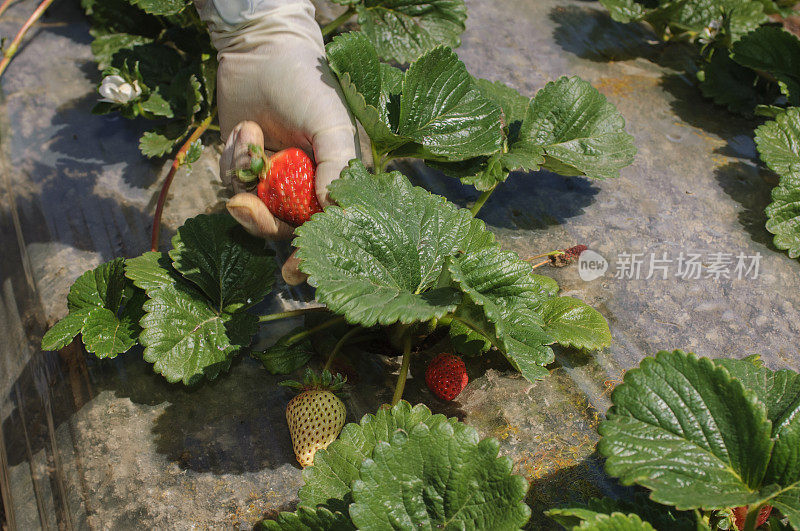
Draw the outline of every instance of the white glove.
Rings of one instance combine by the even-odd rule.
[[[217,97],[222,138],[227,140],[220,163],[221,179],[237,193],[227,204],[228,210],[251,234],[272,239],[287,239],[293,236],[293,227],[275,218],[254,194],[242,193],[245,188],[233,175],[236,169],[250,166],[249,144],[260,145],[271,151],[297,146],[311,155],[316,164],[316,192],[322,207],[330,204],[326,188],[357,153],[356,127],[345,103],[338,83],[328,67],[320,28],[314,19],[314,8],[309,0],[195,0],[198,10],[209,23],[212,40],[218,51],[219,63]],[[288,284],[298,284],[306,279],[297,270],[298,261],[292,255],[281,271]]]

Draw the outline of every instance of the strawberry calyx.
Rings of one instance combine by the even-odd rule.
[[[250,167],[236,170],[236,175],[239,180],[245,183],[249,183],[258,180],[265,180],[269,170],[270,162],[263,148],[255,144],[249,144],[248,148],[251,159]]]
[[[293,380],[282,381],[279,385],[296,389],[300,391],[319,390],[326,390],[338,394],[342,394],[347,378],[338,373],[334,376],[329,370],[323,370],[319,375],[310,368],[306,368],[302,382]]]

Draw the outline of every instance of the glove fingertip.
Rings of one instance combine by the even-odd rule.
[[[300,261],[296,256],[296,251],[291,254],[282,267],[281,272],[283,278],[286,283],[291,286],[295,286],[303,283],[308,279],[308,275],[300,271],[299,268]]]

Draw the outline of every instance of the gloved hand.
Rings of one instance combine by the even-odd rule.
[[[275,218],[254,194],[244,193],[245,186],[235,177],[234,171],[251,165],[248,144],[257,144],[271,151],[297,146],[311,155],[316,164],[316,192],[322,207],[330,204],[326,188],[357,153],[356,127],[345,103],[338,83],[327,64],[321,32],[314,18],[314,8],[309,0],[196,0],[198,11],[209,23],[212,40],[218,51],[219,65],[217,88],[218,107],[222,137],[227,140],[220,164],[221,178],[237,194],[227,202],[228,210],[251,234],[269,239],[291,239],[294,228]],[[291,285],[299,284],[307,278],[297,270],[298,263],[293,254],[281,269],[284,279]]]

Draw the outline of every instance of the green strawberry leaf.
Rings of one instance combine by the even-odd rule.
[[[265,368],[272,374],[288,374],[293,372],[303,366],[310,360],[313,355],[314,351],[310,338],[306,336],[302,340],[291,344],[287,344],[288,340],[296,334],[305,330],[305,327],[298,327],[279,339],[276,343],[262,352],[253,353],[253,356],[261,361]]]
[[[203,91],[202,96],[205,101],[210,105],[216,100],[216,88],[217,82],[218,64],[215,56],[211,54],[202,55],[203,60],[200,64],[200,71]]]
[[[545,301],[539,309],[544,323],[544,331],[562,345],[588,350],[597,350],[609,346],[612,338],[608,323],[598,311],[579,300],[571,297],[557,297]]]
[[[507,122],[504,133],[508,140],[508,149],[500,149],[490,156],[477,157],[461,162],[426,161],[428,164],[481,190],[487,190],[506,179],[510,171],[537,171],[541,167],[566,176],[585,176],[601,179],[617,177],[620,169],[632,163],[636,150],[629,135],[624,130],[625,120],[614,106],[590,84],[576,77],[563,79],[549,83],[529,101],[505,85],[478,80],[477,85],[483,94],[502,108]]]
[[[770,169],[778,173],[781,178],[779,184],[772,192],[772,202],[766,209],[767,218],[766,229],[774,234],[774,243],[777,248],[787,250],[790,257],[795,258],[800,257],[800,108],[789,108],[775,119],[757,128],[755,137],[757,146],[762,159]]]
[[[143,110],[155,116],[159,116],[167,118],[172,118],[174,115],[169,102],[157,91],[151,93],[149,97],[144,101],[142,102],[141,106]]]
[[[243,312],[231,314],[216,311],[206,298],[184,281],[177,279],[172,285],[154,291],[149,300],[143,305],[146,313],[141,322],[142,330],[140,341],[144,347],[144,360],[154,364],[154,370],[162,375],[170,382],[182,381],[186,385],[196,384],[203,378],[214,379],[222,372],[229,369],[232,358],[248,345],[256,330],[257,317]]]
[[[325,449],[317,451],[313,466],[303,470],[304,486],[299,490],[300,506],[312,507],[324,504],[329,507],[336,507],[346,513],[348,504],[352,502],[351,491],[351,483],[359,477],[359,470],[363,461],[372,456],[375,445],[382,441],[388,441],[397,430],[409,431],[421,423],[431,427],[444,423],[456,424],[458,419],[449,419],[443,415],[434,415],[423,403],[412,407],[407,401],[401,401],[389,410],[381,409],[375,415],[367,414],[357,423],[349,423],[343,429],[338,439]]]
[[[655,528],[673,531],[701,531],[693,513],[677,511],[669,507],[655,503],[642,493],[636,493],[631,500],[614,500],[607,498],[589,500],[585,506],[553,509],[545,512],[545,514],[568,529],[582,529],[580,526],[582,522],[595,520],[598,515],[611,515],[615,513],[635,514]]]
[[[549,345],[555,341],[543,328],[544,323],[537,310],[546,300],[549,286],[540,284],[530,273],[530,265],[519,259],[513,252],[502,252],[496,247],[488,247],[473,253],[459,255],[449,261],[448,268],[453,281],[465,294],[469,301],[461,305],[456,313],[454,320],[483,336],[504,354],[526,379],[533,381],[540,379],[548,373],[544,366],[553,361],[553,353]]]
[[[76,336],[80,334],[90,310],[76,311],[72,311],[49,329],[43,336],[41,344],[42,349],[46,351],[56,351],[61,349],[71,343]]]
[[[169,252],[174,267],[183,277],[197,285],[219,308],[229,312],[258,303],[270,292],[274,283],[276,263],[263,240],[250,235],[226,212],[219,214],[197,216],[188,220],[172,239],[173,249]]]
[[[476,87],[484,97],[492,101],[501,107],[504,115],[504,124],[507,132],[507,136],[510,142],[515,141],[520,127],[526,116],[528,107],[531,99],[520,94],[512,88],[499,81],[494,82],[483,79],[475,79],[475,83]]]
[[[204,377],[212,379],[229,368],[232,358],[248,346],[256,330],[258,318],[242,310],[262,300],[274,281],[274,261],[261,240],[248,235],[226,214],[196,216],[181,227],[173,241],[174,247],[169,254],[152,252],[127,261],[125,274],[136,286],[145,291],[149,299],[144,305],[145,314],[140,322],[143,328],[139,341],[145,346],[144,358],[171,382],[182,381],[187,385],[195,384]]]
[[[136,342],[141,330],[138,321],[120,318],[111,310],[104,308],[98,308],[89,312],[83,325],[82,332],[82,339],[87,351],[95,354],[100,358],[115,357],[117,353],[127,352]]]
[[[435,157],[451,160],[462,160],[479,155],[489,155],[500,149],[504,140],[501,121],[502,111],[498,105],[482,96],[463,64],[451,49],[439,46],[422,56],[409,67],[404,76],[400,106],[398,134],[407,137],[420,144]]]
[[[131,280],[139,288],[145,291],[151,298],[156,291],[171,286],[179,276],[173,266],[168,254],[164,253],[150,251],[138,257],[126,260],[125,271],[125,276]]]
[[[69,314],[48,331],[42,338],[42,349],[47,350],[58,350],[66,346],[80,333],[86,349],[100,358],[115,358],[118,354],[126,352],[136,343],[140,332],[139,319],[143,302],[140,292],[131,285],[124,275],[124,259],[117,258],[81,275],[72,286],[68,295],[68,304]]]
[[[716,104],[725,106],[733,112],[751,115],[758,106],[767,100],[758,88],[759,77],[757,73],[750,69],[742,66],[733,61],[727,53],[715,53],[697,75],[700,82],[700,89],[704,96],[713,100]]]
[[[458,161],[495,153],[503,145],[502,112],[500,106],[485,98],[475,86],[464,65],[449,48],[439,47],[427,52],[411,65],[406,73],[380,63],[377,52],[368,39],[356,32],[338,36],[326,47],[330,65],[339,78],[346,99],[352,111],[370,137],[378,155],[413,156],[431,160]]]
[[[746,389],[753,391],[761,403],[767,407],[767,417],[772,424],[772,436],[774,444],[764,483],[776,483],[780,485],[788,485],[800,481],[800,373],[788,370],[774,371],[748,360],[718,359],[715,363],[726,368],[732,376],[738,379]]]
[[[190,78],[189,84],[192,90],[189,93],[190,97],[187,105],[189,110],[187,113],[188,116],[193,116],[200,112],[203,107],[204,100],[203,91],[203,85],[198,76],[193,74]],[[201,117],[204,119],[208,112],[208,108],[205,115]]]
[[[422,422],[407,431],[397,430],[388,440],[375,445],[371,458],[364,460],[357,480],[352,483],[354,503],[348,508],[355,527],[378,529],[422,528],[431,529],[449,527],[464,529],[518,529],[530,519],[530,508],[523,502],[528,484],[521,476],[511,474],[512,462],[508,457],[498,458],[499,444],[495,439],[479,440],[476,430],[462,423],[440,422],[431,427]]]
[[[643,6],[633,0],[600,0],[600,2],[609,12],[613,20],[623,23],[628,23],[643,19],[646,12]]]
[[[105,33],[124,33],[148,35],[154,37],[159,33],[160,26],[156,17],[146,14],[140,9],[132,5],[129,0],[81,0],[81,4],[92,24],[94,33],[101,31]]]
[[[722,367],[705,358],[700,359],[681,351],[661,351],[653,358],[646,358],[638,368],[627,372],[623,382],[612,394],[613,407],[599,429],[602,437],[597,449],[606,459],[606,470],[625,485],[638,484],[651,490],[652,500],[682,509],[716,509],[761,503],[776,495],[781,490],[775,485],[762,487],[772,447],[771,428],[766,409],[753,392],[746,389]]]
[[[154,15],[171,15],[178,14],[189,6],[191,2],[188,0],[129,0],[132,4],[137,6],[147,13]]]
[[[489,157],[478,157],[456,162],[444,162],[433,160],[426,161],[427,165],[441,171],[450,177],[457,178],[465,184],[474,186],[477,190],[484,191],[491,189],[499,183],[504,182],[508,176],[509,171],[502,166],[502,154],[499,152]]]
[[[800,105],[800,39],[787,31],[777,27],[763,26],[745,35],[733,45],[731,57],[737,63],[756,71],[767,72],[777,80],[782,92],[787,98],[791,105]]]
[[[786,250],[791,259],[800,257],[800,173],[781,178],[779,185],[771,191],[772,203],[765,209],[768,219],[766,225],[767,230],[774,234],[773,244],[779,249]]]
[[[788,519],[789,523],[795,530],[800,529],[800,485],[796,484],[785,491],[769,502]]]
[[[574,517],[574,511],[566,510],[552,510],[545,513],[563,525],[567,529],[585,531],[657,531],[649,522],[643,520],[635,513],[624,514],[619,512],[615,512],[610,514],[598,513],[589,514],[584,512],[580,513],[580,524],[570,525],[563,522],[570,521],[570,517]]]
[[[768,122],[756,129],[755,140],[761,157],[768,167],[781,176],[800,175],[800,108],[789,108],[783,113],[777,116],[775,120]]]
[[[526,380],[533,382],[544,378],[549,374],[545,366],[553,361],[554,354],[549,345],[554,341],[543,331],[540,317],[529,312],[519,311],[510,312],[506,317],[499,317],[498,308],[491,303],[480,306],[469,300],[460,304],[453,316],[453,320],[463,325],[477,334],[467,338],[471,340],[483,337],[504,354],[513,367],[519,371]]]
[[[348,515],[340,512],[332,512],[324,507],[317,507],[312,509],[307,507],[300,507],[294,513],[284,512],[280,513],[276,520],[263,520],[256,524],[254,529],[268,531],[322,531],[327,530],[348,531],[356,529],[353,525]]]
[[[451,322],[449,329],[450,342],[455,350],[463,356],[470,357],[481,355],[492,348],[492,343],[485,335],[474,330],[474,329],[460,321],[455,320]]]
[[[146,131],[140,139],[139,148],[143,155],[150,158],[155,158],[162,157],[170,153],[182,137],[169,137],[161,132],[155,131]]]
[[[767,21],[763,3],[757,0],[683,0],[672,2],[662,2],[660,6],[646,12],[642,18],[651,24],[663,38],[688,33],[693,39],[704,30],[713,24],[718,24],[725,29],[731,41],[736,41],[743,35],[755,29],[762,24]]]
[[[443,172],[448,176],[460,179],[465,184],[471,185],[481,191],[486,191],[507,179],[509,171],[522,170],[536,171],[544,160],[540,149],[536,149],[532,152],[524,150],[520,144],[515,152],[506,152],[500,150],[489,156],[483,156],[457,162],[426,161],[428,165]],[[515,90],[500,82],[492,82],[482,79],[475,79],[475,85],[484,97],[498,105],[503,110],[503,130],[508,142],[512,144],[517,141],[520,129],[531,100],[521,95]]]
[[[349,322],[367,327],[377,324],[388,325],[397,322],[407,324],[440,318],[455,309],[461,296],[453,287],[437,285],[445,260],[460,249],[466,251],[492,244],[493,236],[464,209],[459,209],[442,198],[410,184],[406,177],[397,172],[372,176],[357,159],[330,185],[330,193],[337,206],[332,206],[297,229],[295,242],[301,270],[309,275],[309,283],[317,288],[317,299],[332,311],[344,315]]]
[[[617,177],[620,169],[631,164],[636,151],[632,137],[624,131],[625,121],[614,105],[607,101],[604,96],[587,82],[575,77],[564,77],[549,83],[536,94],[529,106],[519,134],[519,140],[510,146],[510,152],[535,154],[540,151],[544,156],[543,167],[561,175],[570,176],[580,175],[601,179]]]
[[[402,83],[402,72],[386,70],[379,61],[376,50],[364,35],[358,32],[351,32],[336,37],[327,45],[326,49],[330,66],[339,78],[345,98],[353,114],[362,125],[379,153],[386,153],[411,140],[395,134],[396,128],[390,123],[388,106],[393,94],[399,94],[398,79]]]
[[[394,60],[400,63],[408,63],[415,60],[421,55],[440,45],[456,48],[460,43],[460,34],[464,31],[467,14],[463,0],[365,0],[355,4],[358,21],[362,31],[370,40],[375,47],[380,57],[385,60]]]
[[[125,33],[109,33],[96,35],[91,45],[91,49],[98,67],[101,71],[111,65],[113,57],[118,51],[138,45],[149,44],[153,42],[151,38],[140,35]]]

